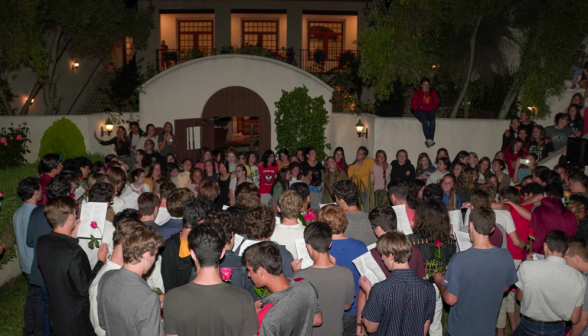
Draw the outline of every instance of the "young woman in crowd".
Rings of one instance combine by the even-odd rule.
[[[281,169],[285,167],[288,167],[290,163],[290,157],[289,153],[287,149],[281,149],[278,153],[279,160],[278,161],[278,168]]]
[[[458,163],[453,166],[452,174],[457,178],[458,178],[462,172],[466,167],[467,166],[462,163]]]
[[[374,158],[367,158],[369,152],[367,148],[363,146],[360,146],[356,154],[356,159],[349,167],[348,172],[348,176],[355,184],[362,185],[360,189],[364,191],[360,193],[364,202],[366,197],[365,191],[368,189],[370,182],[371,177],[374,163]]]
[[[174,163],[166,163],[163,167],[163,171],[162,175],[167,178],[170,179],[179,189],[179,171],[178,166]]]
[[[415,169],[408,157],[408,153],[403,149],[399,149],[396,154],[396,160],[393,160],[391,164],[392,168],[392,171],[390,175],[390,180],[397,178],[401,179],[405,181],[409,182],[415,179],[416,174],[415,173]]]
[[[232,174],[229,170],[229,164],[227,160],[220,160],[219,163],[219,172],[218,177],[219,195],[216,201],[217,208],[221,208],[224,206],[230,206],[234,204],[234,191],[231,198],[231,184]]]
[[[416,169],[415,173],[416,175],[416,179],[419,179],[425,182],[436,169],[432,164],[429,157],[426,152],[422,152],[418,157]]]
[[[317,214],[320,210],[320,204],[324,202],[322,202],[322,196],[324,188],[324,182],[322,176],[322,170],[311,170],[311,179],[309,183],[310,197],[310,206]]]
[[[146,149],[145,145],[147,140],[151,140],[155,145],[156,139],[156,129],[154,125],[149,123],[146,127],[146,132],[142,135],[137,144],[137,149],[141,149],[146,150]],[[156,147],[151,148],[157,151],[159,150],[154,148]]]
[[[212,160],[208,159],[204,164],[204,167],[205,179],[215,182],[219,181],[218,180],[218,177],[217,172],[215,168],[215,165]]]
[[[289,159],[290,164],[291,163],[296,162],[296,163],[300,163],[298,157],[295,155],[291,155]]]
[[[535,154],[531,153],[528,153],[523,164],[520,159],[518,160],[516,162],[514,173],[512,179],[513,183],[517,184],[518,183],[528,176],[532,176],[537,164],[537,158]]]
[[[411,209],[417,209],[420,204],[423,197],[423,190],[425,189],[426,183],[425,181],[419,179],[415,179],[409,183],[409,190],[408,194],[407,199],[408,204]]]
[[[131,180],[128,186],[131,192],[133,192],[139,195],[145,192],[150,192],[151,190],[149,186],[145,183],[146,175],[144,170],[142,169],[136,169],[131,172],[130,178]]]
[[[173,133],[173,125],[169,122],[164,123],[164,133],[159,136],[158,141],[158,145],[159,151],[162,156],[166,156],[169,154],[175,154],[176,151],[175,146],[175,137]]]
[[[118,196],[122,194],[127,182],[127,176],[126,172],[122,169],[117,167],[112,167],[107,170],[106,175],[111,177],[115,182],[114,188],[115,190],[115,196],[113,200],[112,206],[115,213],[119,213],[121,211],[125,209],[125,202]]]
[[[499,185],[499,184],[497,176],[493,174],[491,174],[488,178],[489,183],[493,185],[497,190]]]
[[[504,152],[500,151],[495,154],[495,158],[494,159],[502,160],[504,162],[506,158]],[[508,175],[509,173],[505,163],[505,166],[502,172]],[[494,173],[493,166],[492,164],[491,167],[491,172]]]
[[[133,160],[134,161],[133,166],[134,169],[144,169],[145,167],[143,164],[143,160],[145,157],[145,151],[140,149],[134,151],[134,155]]]
[[[516,118],[511,119],[511,121],[508,129],[504,132],[502,140],[502,144],[501,149],[502,151],[506,149],[512,140],[513,141],[518,135],[518,131],[520,123],[520,121],[518,117],[514,117]]]
[[[451,163],[449,167],[449,171],[451,172],[454,170],[453,169],[457,163],[461,163],[465,165],[467,165],[467,163],[469,156],[469,152],[463,151],[463,150],[458,152],[454,159]]]
[[[136,162],[134,158],[134,154],[137,149],[137,147],[138,143],[144,132],[143,131],[140,127],[138,123],[139,122],[131,122],[129,125],[130,130],[129,135],[129,140],[131,148],[130,156],[131,156],[132,165],[134,165]]]
[[[529,116],[526,111],[527,110],[521,110],[520,115],[520,123],[518,129],[525,129],[527,134],[529,135],[532,133],[532,129],[536,126],[536,123],[530,120]]]
[[[447,149],[445,148],[439,148],[437,151],[435,162],[438,158],[442,157],[446,157],[449,158],[449,154]]]
[[[266,150],[263,155],[261,160],[261,164],[258,165],[258,169],[260,174],[260,182],[259,191],[261,204],[264,205],[271,206],[271,189],[274,183],[278,170],[279,172],[274,152],[271,150]]]
[[[161,176],[162,171],[160,162],[152,162],[149,167],[149,170],[146,176],[145,182],[150,188],[150,190],[154,190],[153,187],[153,183],[158,180]]]
[[[200,152],[199,163],[198,161],[194,167],[199,168],[203,171],[205,170],[204,165],[205,167],[205,162],[212,159],[211,152],[209,148],[205,146],[201,148]],[[215,164],[215,171],[218,170],[218,164]]]
[[[212,160],[217,163],[221,160],[221,155],[220,151],[219,151],[215,149],[211,151]]]
[[[504,163],[507,165],[509,176],[513,176],[516,163],[517,160],[526,156],[526,152],[524,150],[524,143],[522,139],[518,138],[513,141],[510,145],[504,152],[505,159]]]
[[[229,149],[226,154],[226,159],[228,163],[229,167],[229,172],[234,172],[235,169],[238,163],[237,160],[237,154],[235,150],[233,149]]]
[[[149,139],[147,139],[144,144],[145,149],[144,152],[145,153],[143,157],[143,166],[145,166],[149,165],[154,162],[162,163],[163,159],[159,153],[154,151],[154,148],[155,144],[153,140]]]
[[[436,92],[430,88],[430,80],[424,76],[420,82],[420,88],[416,91],[411,99],[411,108],[413,111],[415,117],[421,122],[424,136],[426,140],[425,145],[429,148],[435,145],[434,138],[436,125],[435,120],[436,116],[435,111],[437,108],[439,103],[439,99]]]
[[[474,169],[477,167],[478,161],[478,156],[475,152],[471,152],[468,154],[470,154],[466,165]]]
[[[282,193],[288,190],[289,186],[289,181],[291,177],[290,171],[288,167],[280,169],[273,183],[270,193],[272,197],[271,200],[271,207],[274,211],[274,215],[277,217],[279,212],[278,209],[278,200]]]
[[[458,178],[457,176],[457,184],[456,186],[457,190],[457,194],[463,204],[465,202],[470,202],[471,195],[474,190],[475,183],[478,177],[475,169],[470,167],[466,167],[462,172]]]
[[[567,142],[569,137],[575,137],[574,132],[569,125],[570,119],[568,115],[563,113],[557,113],[554,119],[556,125],[550,126],[545,128],[545,135],[550,138],[553,144],[555,152],[567,146]]]
[[[575,93],[572,97],[568,106],[564,111],[564,113],[569,114],[569,108],[573,105],[583,106],[582,105],[582,98],[583,98],[581,93]],[[580,113],[583,118],[583,111]],[[580,112],[580,110],[577,111]]]
[[[496,181],[498,186],[497,188],[497,192],[498,192],[504,188],[510,186],[510,177],[509,175],[504,173],[503,170],[505,167],[505,162],[499,159],[495,159],[492,163],[492,167],[494,171],[494,176],[496,177]]]
[[[552,142],[546,143],[545,140],[545,130],[542,126],[538,125],[533,128],[533,130],[528,152],[533,154],[537,156],[537,161],[540,161],[550,155],[555,151],[553,144]]]
[[[477,183],[480,184],[486,183],[488,178],[491,173],[490,169],[491,165],[491,160],[487,157],[483,157],[478,163],[476,167],[477,175]]]
[[[341,169],[337,164],[334,158],[330,156],[326,158],[324,166],[325,166],[324,175],[324,187],[323,191],[322,200],[324,204],[336,202],[333,194],[333,186],[336,182],[347,179],[347,176],[344,170]]]
[[[344,151],[342,147],[336,147],[333,156],[338,167],[343,170],[347,175],[348,173],[348,165],[347,165]]]
[[[251,178],[250,180],[247,176],[247,172],[246,167],[244,164],[238,164],[235,169],[234,176],[236,183],[236,187],[244,183],[252,183]]]
[[[389,180],[390,175],[392,171],[392,166],[387,163],[387,157],[386,152],[382,150],[378,150],[376,153],[376,159],[374,165],[372,169],[373,173],[373,179],[374,191],[376,196],[376,200],[379,200],[383,194],[386,194],[387,187]]]
[[[303,147],[297,149],[297,154],[296,154],[298,158],[298,162],[301,163],[305,161],[306,160],[305,155],[307,148]]]
[[[584,122],[583,118],[580,114],[581,106],[579,105],[573,104],[568,107],[568,113],[570,121],[569,126],[573,130],[576,137],[580,137],[583,135],[584,131]]]
[[[249,167],[250,174],[249,172],[248,177],[248,178],[252,180],[255,185],[259,188],[260,180],[260,178],[258,166],[258,161],[257,163],[258,158],[257,154],[252,151],[247,153],[247,167]]]
[[[192,160],[187,158],[182,161],[182,164],[178,166],[181,171],[178,175],[178,178],[179,188],[185,188],[187,185],[190,179],[191,172],[193,165]]]
[[[440,182],[440,186],[443,191],[443,201],[447,206],[449,210],[454,210],[461,209],[461,205],[462,201],[460,197],[457,193],[456,182],[456,177],[452,174],[446,174]]]
[[[116,136],[111,139],[107,141],[103,141],[97,137],[95,130],[94,132],[94,136],[97,141],[103,146],[114,145],[114,149],[118,158],[122,161],[129,166],[132,166],[130,158],[130,142],[128,138],[126,133],[126,129],[122,126],[118,126]]]
[[[199,168],[195,168],[191,171],[190,178],[190,179],[186,187],[193,192],[195,197],[197,197],[198,196],[199,188],[203,179],[204,174],[202,170]]]
[[[301,173],[300,164],[297,162],[291,162],[289,166],[288,167],[291,173],[291,178],[289,182],[290,185],[302,181],[302,177]]]
[[[324,167],[323,167],[322,163],[317,160],[317,154],[316,150],[312,147],[308,147],[306,150],[305,155],[305,161],[301,163],[301,169],[303,174],[306,175],[309,170],[315,170],[322,171]]]
[[[173,154],[169,154],[165,156],[165,163],[170,163],[177,164],[175,156]]]

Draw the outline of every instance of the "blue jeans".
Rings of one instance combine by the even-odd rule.
[[[512,336],[561,336],[565,335],[565,321],[558,324],[544,324],[534,323],[527,320],[524,317],[520,319],[520,323],[511,335]]]
[[[25,324],[23,328],[23,335],[33,335],[38,336],[43,335],[43,327],[44,305],[41,291],[41,287],[30,284],[29,280],[31,275],[23,273],[28,283],[28,294],[25,303],[24,318]]]
[[[436,127],[435,120],[436,116],[435,111],[414,110],[414,116],[421,122],[423,130],[424,135],[426,139],[434,140],[435,130],[435,125]]]
[[[43,312],[43,335],[46,336],[52,336],[50,323],[49,314],[49,298],[47,289],[45,287],[41,287],[41,291],[44,311]]]

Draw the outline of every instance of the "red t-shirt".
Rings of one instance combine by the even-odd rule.
[[[273,165],[269,165],[265,168],[262,162],[258,167],[259,172],[260,176],[260,180],[259,193],[262,194],[269,194],[273,185],[274,181],[279,170],[277,164]]]
[[[419,277],[423,278],[426,276],[426,272],[423,259],[422,254],[419,248],[412,244],[412,249],[411,256],[408,262],[410,269],[413,269]],[[382,259],[382,255],[378,252],[376,248],[373,248],[370,252],[380,267],[387,279],[391,273],[387,268],[384,263]]]
[[[528,239],[529,229],[530,222],[522,217],[514,208],[509,205],[509,210],[514,222],[517,234],[523,240],[528,243]],[[523,260],[524,255],[523,250],[515,246],[512,241],[509,235],[507,233],[507,248],[510,253],[515,260]]]
[[[410,209],[407,206],[406,209],[407,217],[408,217],[411,228],[414,227],[415,222],[414,219],[415,218],[416,210]]]

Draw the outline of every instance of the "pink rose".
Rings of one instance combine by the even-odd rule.
[[[27,125],[27,124],[26,120],[24,123],[23,121],[23,125]]]
[[[3,191],[0,191],[0,197],[3,197],[4,195]]]
[[[13,137],[10,137],[10,140],[13,140]]]
[[[1,137],[3,138],[0,138],[0,144],[6,144],[7,142],[6,138],[5,137]]]
[[[96,228],[98,227],[97,223],[94,221],[92,221],[91,224],[91,228],[95,229]]]
[[[20,128],[16,128],[16,131],[20,131]],[[20,126],[20,125],[19,124],[19,126]]]
[[[17,135],[16,138],[16,140],[20,140],[18,141],[22,140],[22,136],[21,135]]]
[[[232,269],[230,268],[224,267],[226,268],[221,268],[221,276],[223,281],[230,281],[232,274]]]

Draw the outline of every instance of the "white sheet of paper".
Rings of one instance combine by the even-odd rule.
[[[368,246],[367,247],[368,251],[370,251],[376,247],[377,243],[374,243]]]
[[[315,263],[314,262],[309,255],[306,246],[306,244],[304,239],[295,239],[295,243],[297,255],[298,255],[298,259],[302,258],[302,264],[300,268],[305,269],[313,265]]]
[[[234,234],[234,245],[232,249],[233,252],[236,252],[237,250],[237,249],[243,241],[244,239],[244,237],[238,234]]]
[[[456,236],[458,247],[460,252],[468,249],[472,247],[472,242],[471,242],[469,233],[465,232],[458,231],[454,231],[454,235]]]
[[[81,223],[77,234],[78,238],[85,238],[90,239],[91,234],[98,239],[102,239],[102,234],[104,231],[104,226],[106,218],[108,207],[108,203],[88,202],[83,204],[80,217]],[[96,222],[100,230],[91,228],[91,222]]]
[[[414,234],[413,233],[406,211],[405,205],[401,203],[401,205],[392,206],[396,214],[397,220],[397,229],[399,232],[401,231],[406,235]]]
[[[336,202],[332,202],[332,203],[323,204],[319,204],[320,208],[322,209],[324,206],[329,205],[336,205]]]
[[[461,210],[453,210],[448,212],[450,224],[453,226],[453,231],[455,232],[460,231],[460,229],[464,226],[462,213]]]
[[[223,205],[222,210],[226,210],[230,207],[228,205]]]
[[[245,249],[249,247],[250,246],[254,245],[261,242],[262,241],[252,240],[248,240],[250,239],[246,240],[242,243],[239,253],[239,256],[242,256]]]
[[[355,264],[355,265],[359,273],[369,279],[372,284],[373,285],[386,279],[385,275],[380,268],[380,267],[372,255],[370,251],[351,261]]]
[[[545,258],[546,257],[542,254],[533,254],[533,260],[535,261],[540,260],[544,260]]]

